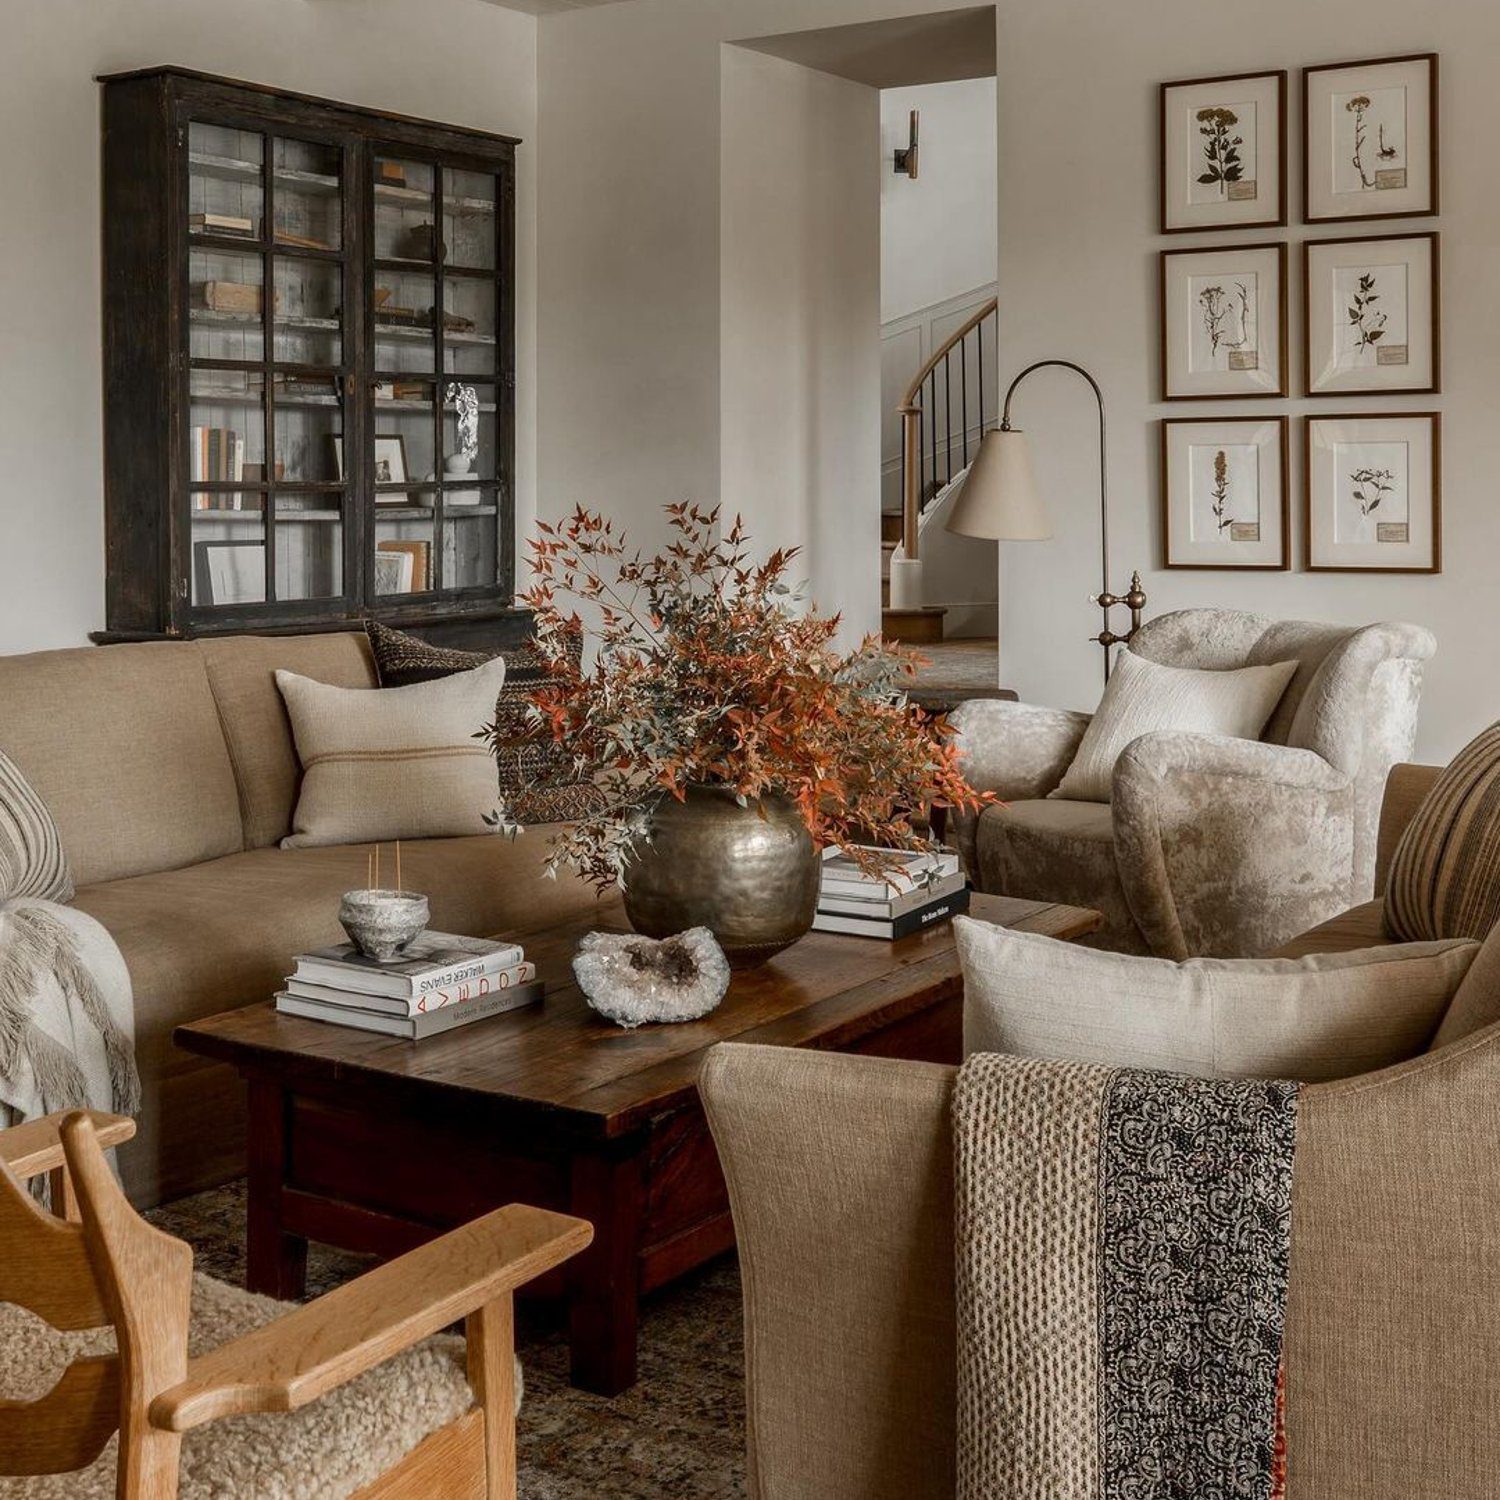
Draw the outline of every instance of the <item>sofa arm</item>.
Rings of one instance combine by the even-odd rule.
[[[1392,1500],[1439,1494],[1446,1500],[1487,1500],[1495,1494],[1494,1466],[1500,1405],[1500,1299],[1500,1178],[1491,1167],[1500,1154],[1500,1026],[1492,1026],[1462,1041],[1376,1074],[1306,1088],[1300,1097],[1292,1205],[1292,1245],[1284,1347],[1289,1468],[1299,1494]]]
[[[1092,715],[1001,700],[969,700],[961,703],[948,719],[967,780],[976,790],[992,793],[1003,801],[1026,800],[1044,797],[1058,786],[1072,761]],[[976,873],[975,831],[980,813],[952,811],[948,814],[947,835],[972,877]]]
[[[1131,742],[1115,767],[1112,796],[1115,848],[1121,882],[1131,913],[1155,954],[1179,960],[1195,956],[1242,957],[1267,953],[1348,907],[1354,855],[1354,783],[1315,752],[1215,735],[1157,731]]]
[[[825,1500],[951,1500],[955,1492],[955,1343],[951,1105],[953,1069],[927,1064],[770,1046],[720,1045],[708,1052],[699,1087],[730,1193],[745,1299],[748,1442],[752,1494]]]

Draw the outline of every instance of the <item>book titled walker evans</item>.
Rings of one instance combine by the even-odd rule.
[[[928,902],[892,919],[883,919],[841,915],[818,910],[812,927],[818,931],[889,940],[898,940],[968,911],[971,893],[966,885],[954,893]]]
[[[342,989],[292,976],[285,981],[285,993],[295,998],[317,1001],[331,1005],[349,1006],[405,1017],[426,1014],[467,1004],[490,995],[530,984],[536,977],[536,966],[528,960],[504,969],[412,996],[395,997]]]
[[[532,1004],[543,999],[543,982],[534,980],[528,983],[493,992],[465,1003],[424,1014],[405,1016],[370,1010],[343,1003],[331,1004],[282,992],[276,998],[276,1009],[282,1013],[325,1021],[352,1028],[418,1041],[424,1038]]]
[[[411,942],[400,959],[382,962],[364,956],[349,942],[297,956],[294,979],[354,993],[412,999],[496,974],[523,961],[523,949],[514,944],[427,931]]]

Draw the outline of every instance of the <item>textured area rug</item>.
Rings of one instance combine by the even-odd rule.
[[[743,1346],[738,1269],[731,1255],[647,1299],[642,1310],[638,1384],[611,1401],[572,1389],[567,1380],[568,1350],[559,1330],[521,1306],[518,1325],[518,1348],[527,1390],[518,1426],[520,1500],[692,1500],[743,1496]],[[178,1201],[149,1215],[151,1221],[194,1246],[199,1270],[243,1286],[245,1227],[243,1183]],[[314,1245],[309,1256],[308,1295],[316,1296],[359,1274],[369,1261]]]

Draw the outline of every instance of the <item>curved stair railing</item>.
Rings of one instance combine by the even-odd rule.
[[[902,539],[898,555],[906,565],[920,562],[921,517],[925,506],[969,467],[972,446],[976,451],[985,420],[985,339],[998,337],[997,299],[991,298],[973,313],[928,360],[909,387],[897,411],[902,423]],[[899,607],[920,608],[922,599],[901,598]],[[898,606],[896,576],[892,574],[891,605]],[[913,568],[908,576],[919,580],[920,574]],[[971,405],[971,388],[978,401]]]

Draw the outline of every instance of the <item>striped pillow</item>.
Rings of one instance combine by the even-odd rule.
[[[1386,893],[1385,920],[1392,935],[1410,941],[1463,937],[1484,939],[1500,917],[1500,725],[1496,723],[1473,740],[1441,774],[1401,838],[1392,861]]]
[[[9,757],[0,751],[0,899],[28,897],[68,904],[74,898],[75,888],[56,824],[48,808]]]

